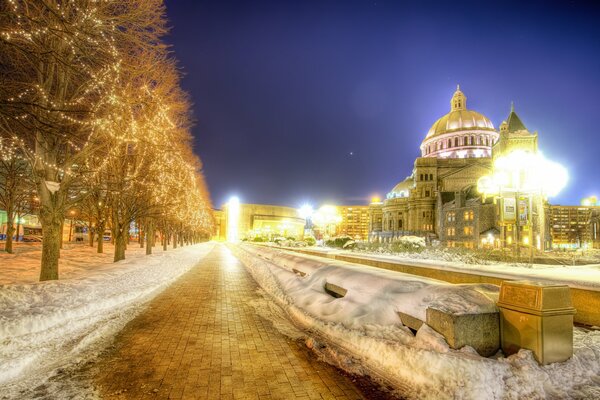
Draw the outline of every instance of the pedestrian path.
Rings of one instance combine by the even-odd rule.
[[[360,399],[364,398],[350,380],[332,367],[319,361],[302,345],[285,337],[274,328],[270,322],[260,317],[248,303],[258,297],[256,284],[243,266],[224,245],[217,245],[207,257],[152,301],[146,310],[128,324],[116,338],[115,349],[104,356],[97,365],[99,372],[96,379],[102,398],[129,399],[155,398],[160,399]]]

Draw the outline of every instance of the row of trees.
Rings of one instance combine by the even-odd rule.
[[[97,235],[100,247],[105,228],[110,227],[115,245],[114,261],[123,260],[131,222],[141,225],[151,241],[159,230],[165,246],[167,238],[176,243],[191,242],[209,234],[212,227],[212,211],[199,160],[191,151],[189,100],[180,87],[179,76],[175,63],[162,39],[166,31],[165,12],[162,0],[44,0],[13,0],[0,5],[0,147],[2,161],[0,174],[1,206],[7,211],[10,229],[14,227],[19,199],[36,199],[38,216],[43,232],[40,280],[58,279],[58,263],[63,223],[69,209],[76,208]]]

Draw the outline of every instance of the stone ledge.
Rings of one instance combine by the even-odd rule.
[[[459,349],[467,345],[475,349],[481,356],[488,357],[496,354],[500,347],[500,337],[499,312],[476,314],[454,314],[448,313],[429,307],[426,311],[426,323],[437,332],[444,336],[450,347],[454,349]]]

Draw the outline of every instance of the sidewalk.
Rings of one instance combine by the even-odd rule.
[[[240,262],[222,245],[218,245],[204,260],[154,299],[145,311],[128,324],[115,340],[115,349],[98,361],[98,370],[102,371],[96,378],[102,398],[110,399],[139,399],[143,398],[170,399],[360,399],[364,398],[348,378],[341,375],[332,367],[319,361],[302,345],[288,339],[276,330],[271,323],[258,316],[247,302],[258,297],[257,286]]]

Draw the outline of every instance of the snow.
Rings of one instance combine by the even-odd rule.
[[[78,246],[74,253],[64,252],[60,262],[67,267],[60,281],[29,283],[32,267],[24,262],[22,276],[17,273],[18,262],[7,262],[9,274],[3,274],[3,280],[14,279],[17,283],[0,285],[0,388],[0,394],[15,395],[33,382],[37,385],[54,371],[78,360],[92,348],[100,349],[140,310],[142,305],[155,296],[181,275],[199,262],[213,247],[214,243],[203,243],[146,256],[140,254],[116,263],[109,263],[106,255],[93,256],[90,251]],[[86,262],[76,258],[77,252],[87,255],[87,260],[100,259],[104,261],[96,264]],[[40,249],[31,248],[31,255]]]
[[[425,324],[414,335],[401,324],[396,312],[403,311],[418,317],[424,317],[423,311],[428,307],[444,307],[453,312],[487,312],[498,289],[492,285],[452,285],[430,279],[364,266],[359,267],[338,261],[307,256],[299,256],[272,248],[244,245],[231,248],[244,263],[260,285],[297,325],[307,331],[310,337],[307,341],[313,348],[317,342],[326,342],[337,365],[354,372],[364,369],[363,373],[382,378],[396,388],[402,397],[420,399],[489,399],[598,398],[600,378],[600,331],[574,328],[574,356],[566,362],[540,366],[528,349],[504,358],[501,352],[492,358],[481,357],[468,346],[458,350],[450,349],[444,338]],[[326,281],[348,289],[346,296],[335,298],[326,293],[323,287]],[[292,271],[303,271],[304,277]]]
[[[363,252],[327,249],[309,246],[308,250],[326,255],[344,255],[358,257],[371,260],[391,262],[418,267],[434,267],[451,271],[481,274],[502,279],[549,281],[568,285],[575,288],[595,290],[600,290],[600,264],[593,264],[574,266],[538,264],[520,264],[493,262],[486,264],[481,264],[465,262],[462,256],[449,252],[444,252],[442,248],[437,250],[437,256],[443,255],[445,259],[427,259],[429,253],[406,253],[389,255],[385,254],[375,254]]]

